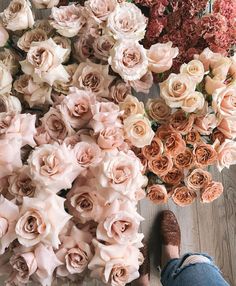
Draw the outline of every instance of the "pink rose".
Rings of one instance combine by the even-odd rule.
[[[111,98],[115,103],[119,103],[123,102],[128,95],[131,94],[131,87],[126,83],[122,81],[118,81],[113,85],[112,85],[110,89],[109,98]]]
[[[232,139],[236,138],[236,123],[235,125],[236,120],[234,118],[230,118],[230,117],[228,118],[222,118],[217,127],[226,137]]]
[[[172,48],[172,42],[169,42],[165,43],[158,43],[154,45],[151,46],[147,53],[148,58],[149,62],[149,68],[152,72],[157,73],[161,73],[166,71],[170,69],[173,63],[173,59],[177,56],[179,52],[178,48]]]
[[[63,189],[71,188],[73,180],[78,176],[80,170],[77,165],[76,159],[74,155],[73,150],[71,150],[64,145],[60,145],[56,144],[52,145],[47,144],[36,148],[29,157],[28,162],[32,179],[41,186],[48,189],[53,192],[57,192]]]
[[[222,144],[219,144],[219,145],[216,149],[218,155],[217,160],[217,167],[220,172],[226,167],[227,168],[228,168],[232,165],[236,164],[236,142],[231,140],[226,139]]]
[[[93,43],[94,54],[96,57],[97,58],[103,61],[107,62],[108,59],[110,54],[110,51],[114,45],[115,41],[113,37],[109,35],[104,34],[96,38]]]
[[[12,202],[6,199],[1,195],[0,196],[0,255],[2,255],[5,251],[5,249],[9,246],[12,241],[16,239],[15,229],[15,225],[19,215],[19,211],[18,206],[17,206]]]
[[[194,127],[200,134],[205,135],[209,135],[212,133],[213,129],[215,129],[217,125],[218,121],[216,116],[215,113],[207,113],[206,115],[202,115],[196,116],[194,123]]]
[[[138,273],[139,265],[143,263],[143,258],[140,252],[136,247],[129,245],[118,245],[120,244],[105,245],[95,240],[94,239],[93,243],[95,247],[95,255],[91,261],[88,266],[91,271],[91,276],[97,278],[101,279],[105,283],[114,286],[123,286],[139,277],[139,271]]]
[[[99,132],[97,140],[97,143],[101,149],[113,149],[118,148],[123,144],[124,140],[122,129],[119,128],[114,126],[110,126],[103,129]]]

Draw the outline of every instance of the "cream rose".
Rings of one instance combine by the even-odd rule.
[[[188,74],[191,78],[193,80],[198,84],[199,83],[203,80],[204,74],[205,73],[204,66],[201,61],[197,60],[193,60],[186,64],[184,62],[180,68],[180,73],[183,74]]]
[[[130,141],[133,146],[140,148],[150,144],[155,134],[151,127],[151,123],[150,122],[146,117],[141,114],[134,114],[136,115],[132,115],[126,119],[125,118],[124,125],[124,130],[126,139]]]
[[[106,35],[102,35],[96,38],[93,43],[93,48],[95,57],[103,61],[107,61],[109,57],[110,53],[110,51],[113,47],[115,43],[115,41],[113,37],[105,34]]]
[[[17,205],[16,205],[12,202],[6,199],[1,195],[0,196],[0,255],[2,255],[5,251],[5,249],[9,246],[12,241],[16,239],[16,236],[14,228],[19,215],[19,210]]]
[[[141,11],[136,5],[132,3],[123,2],[117,5],[115,10],[109,15],[107,22],[107,28],[116,40],[130,39],[135,40],[141,40],[144,36],[147,23],[147,18],[143,15]]]
[[[22,109],[21,107],[21,103],[19,99],[17,97],[6,94],[0,96],[0,112],[7,112],[12,113],[10,112],[16,113],[20,113]]]
[[[83,7],[72,4],[72,5],[58,7],[53,7],[51,11],[51,15],[52,21],[51,19],[50,23],[54,29],[56,29],[59,34],[66,37],[72,37],[76,36],[86,22],[84,15]]]
[[[11,74],[8,70],[6,66],[4,65],[2,61],[0,61],[0,95],[2,95],[11,91],[12,83],[12,78]]]
[[[179,52],[178,48],[172,48],[172,42],[168,42],[166,43],[158,43],[154,45],[151,46],[147,52],[147,55],[149,63],[149,70],[155,73],[162,73],[168,70],[172,67],[173,61],[173,59],[177,56]]]
[[[25,32],[19,39],[17,43],[17,46],[22,50],[26,52],[28,52],[32,43],[35,42],[39,42],[44,41],[48,39],[46,32],[44,30],[37,28]]]
[[[127,39],[116,43],[111,51],[111,55],[108,60],[109,63],[114,71],[118,73],[125,81],[129,81],[138,80],[147,73],[148,69],[148,59],[146,54],[146,50],[136,41]]]
[[[32,28],[34,24],[34,18],[31,9],[31,5],[29,1],[27,0],[12,0],[9,5],[0,15],[3,24],[6,28],[6,29],[14,31],[27,29],[28,28]]]
[[[190,76],[186,74],[170,74],[168,78],[168,79],[161,83],[160,84],[160,96],[165,100],[166,104],[173,108],[180,107],[182,107],[184,101],[191,93],[195,91],[196,85],[196,83],[192,80]]]
[[[65,69],[61,64],[67,51],[59,46],[58,46],[51,38],[45,41],[32,43],[30,48],[27,54],[26,60],[20,62],[23,72],[29,75],[32,75],[35,82],[46,82],[51,86],[55,80],[68,81],[69,76]]]
[[[125,99],[124,101],[119,104],[120,109],[122,112],[122,118],[125,119],[132,115],[139,114],[144,115],[145,113],[144,106],[143,102],[139,101],[137,98],[131,95],[128,95]]]
[[[60,0],[32,0],[33,3],[36,9],[48,9],[53,7],[57,5],[58,5]]]
[[[0,47],[4,47],[6,44],[9,38],[9,35],[5,28],[3,27],[1,23],[0,24]]]
[[[205,99],[202,93],[200,92],[194,91],[187,96],[183,102],[182,109],[186,112],[190,113],[200,111],[203,109],[205,103]]]
[[[225,168],[229,168],[232,165],[236,164],[236,142],[231,140],[226,139],[222,144],[217,144],[220,145],[216,148],[217,154],[217,167],[220,172]]]
[[[34,150],[31,154],[28,160],[28,164],[30,169],[30,173],[33,180],[37,183],[43,187],[48,189],[53,192],[57,192],[62,189],[66,189],[71,187],[72,183],[79,173],[79,171],[73,151],[67,148],[64,144],[62,145],[55,144],[53,145],[47,145],[47,144],[39,147]]]
[[[43,242],[52,246],[58,248],[60,241],[58,236],[61,231],[65,225],[71,217],[64,209],[64,199],[58,196],[48,194],[43,197],[32,198],[24,197],[22,206],[20,212],[19,218],[16,225],[15,229],[16,233],[18,239],[21,244],[27,247],[35,245],[40,242]]]

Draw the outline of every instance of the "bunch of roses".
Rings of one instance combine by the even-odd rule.
[[[208,47],[199,55],[195,55],[195,59],[186,64],[182,64],[179,74],[170,74],[168,78],[160,84],[160,98],[148,100],[147,109],[149,116],[153,121],[153,128],[156,132],[151,144],[142,148],[138,151],[148,174],[149,182],[147,193],[148,198],[156,203],[166,203],[170,196],[178,206],[185,206],[192,203],[198,194],[202,202],[208,203],[218,198],[223,193],[223,187],[221,183],[213,181],[211,174],[206,170],[209,165],[216,165],[220,173],[225,167],[227,168],[236,163],[236,128],[236,63],[235,56],[230,58],[214,53]]]
[[[0,275],[8,275],[6,285],[24,285],[33,280],[44,286],[50,285],[57,279],[79,283],[89,276],[97,278],[110,285],[125,285],[138,277],[138,270],[143,258],[139,249],[142,245],[143,235],[138,232],[140,222],[144,219],[137,213],[137,202],[146,196],[143,189],[147,184],[147,178],[143,174],[143,164],[130,148],[142,148],[152,142],[154,134],[142,104],[131,93],[131,88],[148,93],[153,81],[152,74],[166,71],[171,67],[173,58],[177,56],[178,48],[172,48],[172,43],[155,45],[146,51],[139,42],[145,34],[146,19],[134,4],[113,0],[87,0],[83,6],[73,4],[57,8],[58,0],[31,0],[36,8],[52,8],[50,19],[35,21],[29,0],[13,0],[0,16],[0,71]]]
[[[145,38],[145,45],[148,47],[157,42],[165,42],[172,41],[174,45],[178,47],[180,51],[178,58],[174,62],[173,69],[174,73],[178,71],[180,66],[183,62],[187,62],[192,59],[194,54],[201,53],[204,49],[208,47],[214,52],[221,53],[226,56],[229,55],[236,41],[236,30],[235,26],[236,10],[236,0],[178,0],[171,1],[169,0],[135,0],[134,2],[145,7],[143,7],[149,16],[149,21]]]

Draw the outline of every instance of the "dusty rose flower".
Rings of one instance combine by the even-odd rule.
[[[206,166],[214,164],[217,158],[217,154],[212,145],[207,144],[203,143],[200,143],[196,145],[194,149],[194,154],[196,159],[196,163],[200,165],[201,166]]]
[[[151,160],[148,162],[148,166],[149,170],[158,176],[165,176],[173,167],[173,162],[170,156],[170,155],[163,153],[165,154],[158,155],[155,159]]]
[[[145,146],[150,144],[155,134],[152,129],[150,121],[147,118],[141,114],[135,114],[128,117],[128,118],[124,120],[124,130],[126,139],[128,139],[134,147],[135,146],[141,148]]]
[[[19,62],[20,58],[18,54],[12,49],[3,48],[5,49],[1,51],[0,52],[0,60],[7,68],[11,74],[13,76],[17,74],[19,70],[20,67]]]
[[[148,61],[145,48],[136,41],[130,40],[125,40],[116,43],[111,51],[111,55],[108,61],[114,71],[118,73],[125,81],[131,81],[138,80],[147,73],[148,69]]]
[[[5,250],[16,237],[16,236],[14,228],[19,215],[19,211],[18,206],[17,206],[12,202],[8,200],[1,195],[0,196],[0,255],[2,255],[5,251]]]
[[[178,185],[182,180],[183,180],[184,176],[182,169],[180,169],[174,166],[166,175],[161,178],[166,184],[174,186]]]
[[[212,175],[208,172],[202,169],[198,168],[193,170],[192,170],[185,179],[186,186],[190,189],[194,191],[198,191],[206,187],[212,180]]]
[[[205,73],[204,66],[201,61],[197,60],[193,60],[186,64],[184,63],[180,68],[180,72],[183,74],[188,74],[191,78],[194,81],[198,84],[199,83],[203,80],[204,74]]]
[[[51,194],[52,195],[47,194],[46,196],[33,198],[24,197],[22,206],[20,212],[19,218],[16,225],[15,229],[16,233],[18,239],[21,244],[27,247],[35,245],[40,242],[43,242],[52,246],[58,248],[60,242],[58,237],[60,232],[71,216],[66,213],[64,209],[64,202],[65,200],[58,196]]]
[[[27,0],[14,0],[12,1],[11,1],[8,7],[2,12],[1,17],[3,25],[4,27],[5,25],[6,29],[14,31],[27,29],[28,28],[32,28],[34,24],[34,18],[31,9],[31,5],[29,1]]]
[[[97,140],[97,144],[98,144],[100,148],[105,149],[113,149],[118,148],[122,145],[124,141],[124,137],[123,132],[120,128],[112,126],[111,126],[103,129],[99,132]]]
[[[31,154],[28,160],[28,164],[30,169],[30,173],[33,180],[40,185],[48,189],[53,192],[57,192],[62,189],[66,189],[71,187],[72,183],[77,176],[79,172],[74,155],[73,151],[68,148],[64,145],[53,144],[55,145],[43,145],[35,149]]]
[[[172,196],[173,201],[179,206],[183,207],[192,204],[196,197],[197,196],[196,193],[190,190],[187,187],[183,186],[182,187],[178,187],[174,189],[174,192]]]
[[[153,120],[158,121],[164,121],[169,119],[171,112],[171,108],[161,99],[148,99],[146,107],[148,112],[148,114]]]
[[[195,162],[192,150],[188,148],[185,148],[182,152],[178,153],[178,155],[174,158],[174,162],[177,168],[182,169],[189,169],[194,163]]]
[[[186,112],[191,113],[191,112],[195,112],[199,111],[203,109],[205,103],[205,99],[202,93],[200,92],[195,91],[195,92],[190,93],[183,102],[183,104],[181,108]]]
[[[18,136],[15,136],[4,139],[0,139],[0,178],[2,178],[10,174],[22,166],[21,156],[20,149],[22,145],[22,140]]]
[[[115,43],[115,41],[113,37],[105,34],[106,35],[101,35],[101,36],[96,38],[93,43],[93,48],[95,57],[103,61],[107,61],[109,57],[110,53],[110,51],[113,47]]]
[[[90,91],[78,90],[79,89],[72,87],[74,88],[70,88],[70,92],[64,99],[60,105],[59,108],[63,117],[67,123],[68,122],[71,126],[71,127],[75,129],[79,129],[87,124],[92,117],[91,105],[95,103],[95,99],[94,95],[89,92]]]
[[[9,38],[9,35],[5,28],[1,25],[3,24],[0,24],[0,47],[4,47],[6,44]]]
[[[55,80],[67,81],[69,79],[69,75],[61,64],[67,51],[59,46],[50,38],[48,40],[40,42],[36,42],[32,43],[30,48],[27,54],[26,60],[20,62],[23,72],[29,75],[32,75],[35,82],[46,82],[51,86]]]
[[[153,77],[152,72],[148,71],[145,75],[140,78],[139,80],[129,81],[128,82],[133,89],[137,92],[141,92],[147,94],[149,93],[151,86],[152,88],[153,82]]]
[[[175,131],[180,132],[180,134],[185,135],[191,130],[194,122],[195,117],[192,113],[188,116],[184,111],[180,110],[177,111],[171,115],[169,126]]]
[[[52,38],[54,42],[62,48],[66,50],[67,50],[63,58],[63,59],[62,63],[66,63],[70,58],[71,52],[71,40],[68,38],[56,35]],[[67,71],[66,67],[64,65],[64,67],[66,70]]]
[[[162,141],[159,138],[155,137],[154,137],[150,144],[142,148],[142,153],[147,160],[151,160],[156,158],[159,155],[163,153],[163,149],[164,150]]]
[[[126,83],[122,81],[118,81],[118,82],[111,86],[109,94],[109,98],[110,98],[115,101],[113,102],[119,103],[123,102],[127,96],[131,94],[131,87]]]
[[[36,9],[48,9],[53,7],[57,5],[58,5],[60,0],[32,0],[33,3]]]
[[[112,34],[115,39],[118,40],[129,39],[136,40],[140,40],[144,37],[147,21],[146,17],[142,14],[141,10],[132,3],[131,3],[124,2],[119,5],[117,5],[115,10],[109,15],[107,22],[107,27]]]
[[[195,145],[196,143],[201,142],[201,137],[199,133],[194,129],[190,130],[186,135],[185,138],[186,143],[191,145]]]
[[[11,91],[12,83],[12,78],[11,74],[8,70],[6,66],[0,61],[0,94],[1,96],[5,94],[5,93],[9,93]]]
[[[2,95],[1,94],[0,101],[0,112],[5,112],[9,113],[13,112],[16,113],[20,113],[22,109],[21,107],[21,103],[19,99],[17,97],[6,94]]]
[[[167,203],[168,199],[168,196],[167,191],[164,185],[159,185],[155,184],[150,186],[147,188],[147,197],[155,204],[163,204]]]
[[[106,245],[94,240],[93,243],[95,247],[95,255],[91,261],[88,266],[91,271],[91,277],[99,278],[103,283],[108,284],[114,286],[123,286],[139,277],[139,271],[138,273],[139,265],[143,263],[143,258],[138,248],[130,245],[120,245],[118,244]],[[102,255],[106,252],[106,256]],[[101,271],[97,271],[97,269],[101,269]]]
[[[87,63],[80,63],[73,77],[73,85],[78,88],[87,90],[94,93],[97,96],[103,97],[107,97],[109,93],[109,86],[112,81],[113,81],[113,77],[108,74],[108,65],[103,65],[95,64],[91,62]]]
[[[185,150],[186,144],[182,137],[180,133],[176,132],[173,131],[166,134],[164,140],[164,148],[167,153],[174,157]]]
[[[221,131],[225,136],[226,137],[232,139],[236,138],[236,130],[235,119],[233,118],[222,118],[219,123],[217,127],[219,131]]]
[[[44,41],[48,39],[47,35],[45,31],[39,28],[36,28],[25,32],[19,39],[17,42],[17,46],[22,50],[26,52],[28,52],[33,41],[34,42],[39,42]]]
[[[169,70],[171,68],[173,63],[173,59],[177,56],[179,52],[178,48],[172,48],[172,42],[169,42],[165,43],[158,43],[151,46],[147,53],[149,64],[149,70],[150,70],[155,73],[162,73]]]
[[[125,119],[132,115],[139,114],[143,114],[145,113],[144,106],[143,102],[140,101],[135,97],[131,95],[127,95],[123,102],[122,101],[119,105],[120,109],[122,112],[122,118]]]
[[[196,116],[194,123],[194,127],[200,134],[205,135],[210,135],[212,132],[214,128],[216,128],[218,121],[215,114],[213,113],[208,113],[205,115]]]
[[[223,186],[221,182],[213,182],[215,181],[211,182],[205,188],[201,190],[201,192],[200,196],[201,202],[206,203],[210,203],[219,198],[222,194],[224,189],[223,190]]]
[[[74,58],[79,62],[81,63],[87,61],[88,59],[93,62],[96,61],[96,60],[93,48],[94,38],[88,33],[84,34],[82,34],[75,40],[74,45],[74,49],[73,58]]]
[[[227,168],[228,168],[232,165],[236,164],[236,142],[228,139],[227,139],[222,143],[221,144],[218,140],[218,143],[216,147],[217,155],[217,167],[220,172],[226,167]]]

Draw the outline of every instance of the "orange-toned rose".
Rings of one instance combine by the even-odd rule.
[[[186,187],[185,186],[182,186],[175,188],[172,197],[172,198],[176,205],[183,207],[192,204],[196,197],[196,193],[190,190]]]
[[[164,121],[169,119],[171,112],[171,108],[166,104],[164,100],[160,99],[149,99],[147,103],[147,108],[148,114],[153,120],[160,121]]]
[[[200,198],[203,203],[209,203],[215,200],[220,197],[220,196],[223,192],[223,187],[222,183],[218,182],[211,182],[206,188],[201,191],[201,193]]]
[[[177,168],[184,169],[188,169],[192,167],[195,161],[194,158],[193,152],[188,148],[186,148],[174,158],[174,162]]]
[[[197,131],[193,129],[186,135],[185,140],[187,144],[193,145],[200,142],[201,141],[201,137],[198,131]]]
[[[178,131],[179,132],[183,135],[186,135],[192,128],[194,121],[194,114],[187,114],[183,111],[181,110],[179,110],[177,111],[171,115],[170,122],[170,126],[174,131]]]
[[[157,158],[153,160],[150,160],[148,163],[149,170],[151,171],[158,176],[164,176],[171,170],[173,166],[173,162],[170,155],[168,154],[163,154],[158,156],[157,157]]]
[[[168,200],[168,196],[167,191],[164,185],[161,185],[156,184],[149,186],[147,190],[147,197],[155,204],[163,204],[167,203]]]
[[[162,179],[166,184],[174,186],[178,185],[182,180],[183,178],[183,171],[180,169],[174,166],[166,175],[162,177]]]
[[[159,138],[155,137],[154,137],[150,145],[148,145],[142,148],[142,153],[147,160],[151,160],[154,159],[163,152],[163,144],[161,140]]]
[[[182,138],[181,134],[177,132],[173,132],[173,131],[167,135],[166,136],[164,142],[165,149],[167,153],[174,157],[185,150],[186,146],[186,144],[184,140]]]
[[[196,169],[195,169],[186,177],[185,182],[187,187],[192,190],[197,191],[202,189],[208,185],[212,180],[212,177],[210,173],[202,169],[198,168]]]
[[[194,154],[196,159],[196,163],[201,166],[213,165],[215,162],[217,158],[217,153],[211,145],[203,143],[199,143],[201,144],[197,144],[194,150]]]

